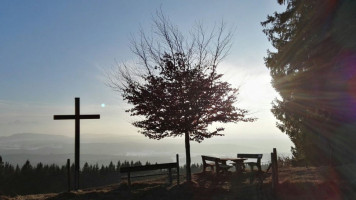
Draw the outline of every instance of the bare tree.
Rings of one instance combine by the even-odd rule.
[[[212,131],[208,130],[208,126],[215,122],[225,123],[242,121],[251,123],[255,118],[247,118],[248,111],[234,106],[239,89],[232,88],[230,84],[221,80],[222,74],[218,74],[216,70],[219,63],[226,56],[230,49],[232,35],[231,31],[227,31],[223,22],[209,32],[205,31],[202,25],[197,25],[187,38],[160,12],[154,20],[153,37],[148,37],[145,31],[140,32],[139,39],[133,39],[131,49],[140,61],[136,66],[121,65],[108,76],[108,85],[116,91],[120,92],[125,100],[134,107],[128,110],[133,116],[145,116],[144,120],[134,122],[133,125],[140,128],[142,134],[152,139],[159,139],[167,137],[185,136],[185,141],[187,172],[187,181],[191,180],[190,140],[200,142],[207,138],[215,136],[223,136],[220,132],[225,129],[221,127]]]

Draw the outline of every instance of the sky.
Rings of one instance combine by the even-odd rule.
[[[225,136],[208,139],[207,143],[232,143],[237,140],[249,141],[254,138],[274,140],[276,146],[287,152],[292,144],[287,136],[276,128],[276,120],[270,111],[272,100],[279,96],[270,84],[271,78],[262,58],[266,56],[267,49],[273,49],[263,32],[260,23],[265,20],[268,14],[286,9],[274,0],[226,0],[220,1],[212,0],[176,1],[166,0],[138,1],[60,0],[48,1],[44,0],[30,1],[0,0],[0,137],[20,133],[38,133],[74,136],[74,121],[53,121],[54,114],[74,114],[74,97],[81,97],[81,114],[101,114],[101,120],[81,120],[81,136],[105,137],[112,136],[119,140],[130,138],[150,142],[131,125],[134,120],[124,111],[131,106],[123,101],[121,96],[105,85],[105,72],[116,66],[118,62],[131,62],[136,59],[130,48],[130,37],[139,33],[140,28],[150,33],[152,26],[152,18],[160,8],[170,20],[183,32],[188,32],[198,21],[209,27],[223,20],[236,31],[232,40],[233,44],[229,55],[219,66],[220,72],[225,74],[223,79],[240,88],[237,106],[249,109],[252,117],[259,118],[255,123],[235,123],[225,125]],[[182,142],[185,138],[174,138],[161,141]]]

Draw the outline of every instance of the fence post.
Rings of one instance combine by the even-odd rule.
[[[274,154],[275,153],[271,152],[271,158],[272,172],[272,190],[275,190],[275,167],[274,158]]]
[[[275,176],[277,186],[279,182],[278,171],[278,163],[277,156],[277,152],[276,148],[273,148],[274,157],[275,163],[275,173],[276,171]]]
[[[71,189],[70,188],[71,179],[70,174],[70,159],[67,159],[67,177],[68,181],[67,179],[68,188],[68,192],[70,192]]]
[[[180,179],[179,166],[179,154],[176,154],[176,158],[177,168],[177,185],[181,184],[180,183]]]
[[[275,193],[275,191],[278,185],[278,168],[277,157],[277,153],[276,148],[274,148],[272,153],[271,154],[272,170],[272,188]]]

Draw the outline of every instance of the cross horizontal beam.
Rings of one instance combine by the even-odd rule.
[[[57,120],[65,120],[76,119],[77,116],[75,115],[54,115],[54,118],[52,119]],[[79,115],[79,119],[100,119],[100,115],[96,114],[92,114],[94,115]]]

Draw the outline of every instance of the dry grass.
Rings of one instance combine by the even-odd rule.
[[[82,190],[68,193],[31,195],[12,197],[0,197],[0,199],[9,200],[38,200],[42,200],[46,199],[50,200],[75,199],[77,200],[84,199],[88,200],[93,199],[111,200],[112,199],[129,199],[133,200],[140,199],[163,199],[178,200],[176,199],[191,200],[240,199],[285,199],[289,200],[300,199],[356,199],[355,186],[352,181],[345,179],[345,177],[351,177],[351,179],[355,177],[356,166],[344,166],[339,168],[321,167],[312,167],[308,168],[302,167],[288,168],[281,168],[279,175],[279,186],[274,196],[271,187],[271,181],[270,177],[265,180],[261,189],[256,182],[250,183],[250,174],[243,174],[237,175],[233,173],[228,173],[221,177],[209,172],[205,174],[201,173],[193,174],[193,182],[184,182],[178,186],[177,184],[168,185],[166,178],[157,178],[153,180],[139,181],[134,181],[130,191],[126,182],[119,184]],[[344,173],[338,173],[340,169]]]
[[[340,199],[356,199],[355,185],[349,179],[352,174],[345,175],[344,171],[349,171],[356,168],[356,166],[344,166],[335,168],[329,167],[312,167],[306,168],[304,167],[286,168],[280,170],[280,178],[279,187],[277,192],[279,199],[324,199],[331,199],[335,200]]]

